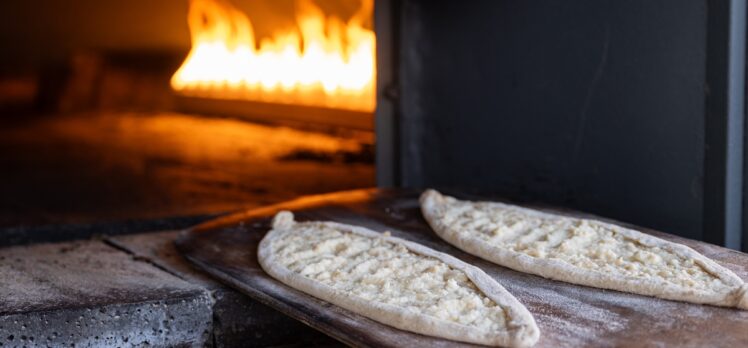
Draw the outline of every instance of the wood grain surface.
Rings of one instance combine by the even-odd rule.
[[[465,253],[449,245],[433,233],[421,215],[417,200],[419,192],[414,191],[369,189],[305,197],[292,201],[217,219],[183,232],[177,241],[177,247],[191,262],[215,277],[256,299],[351,346],[364,347],[450,347],[471,346],[452,341],[428,337],[399,330],[366,318],[288,287],[268,276],[259,266],[256,255],[258,243],[269,229],[270,217],[280,209],[294,210],[297,220],[328,220],[359,225],[378,231],[390,231],[395,236],[416,242],[449,254],[481,268],[505,287],[524,304],[534,316],[541,331],[541,338],[536,347],[686,346],[695,347],[748,347],[748,311],[669,301],[631,294],[568,284],[510,270]],[[629,226],[662,238],[687,245],[727,267],[744,279],[748,279],[748,254],[647,229]],[[580,217],[592,217],[585,214],[544,208],[539,209]],[[475,198],[457,194],[463,198]]]

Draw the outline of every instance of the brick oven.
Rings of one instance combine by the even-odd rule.
[[[748,246],[744,201],[746,16],[746,3],[736,0],[572,1],[320,0],[41,1],[0,3],[0,211],[0,347],[207,346],[395,346],[397,341],[422,346],[453,343],[393,339],[398,333],[360,330],[328,305],[309,306],[291,295],[280,298],[236,275],[255,250],[244,254],[230,248],[256,243],[268,226],[267,215],[281,208],[301,211],[304,218],[324,218],[382,228],[425,231],[423,218],[417,213],[417,192],[432,187],[467,197],[485,197],[532,206],[592,214],[681,240],[697,250],[741,268]],[[587,317],[562,331],[561,315],[550,309],[540,328],[561,334],[538,345],[595,346],[598,337],[624,338],[619,329]],[[570,290],[558,295],[604,317],[626,323],[649,312],[634,297],[616,305]],[[747,342],[745,322],[735,319],[726,327],[707,330],[703,337],[725,336],[726,342]],[[663,345],[682,346],[679,322],[663,325]],[[705,325],[697,314],[677,308],[691,325]],[[237,264],[216,264],[226,255]],[[727,321],[733,313],[714,315]]]

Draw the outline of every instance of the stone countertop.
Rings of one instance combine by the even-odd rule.
[[[185,346],[196,347],[267,346],[297,344],[336,345],[335,341],[214,281],[189,267],[173,249],[172,241],[177,232],[164,232],[119,237],[107,239],[11,247],[0,250],[0,347],[65,346],[87,347],[98,346],[139,346],[146,345],[160,347]]]

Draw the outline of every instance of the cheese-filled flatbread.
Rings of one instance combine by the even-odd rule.
[[[526,308],[499,284],[479,269],[448,255],[418,244],[360,227],[332,222],[296,222],[290,212],[282,211],[275,216],[272,229],[260,243],[258,253],[259,264],[271,276],[289,286],[384,324],[407,331],[464,342],[507,347],[530,347],[539,339],[539,331],[533,318]]]
[[[546,213],[503,203],[466,201],[443,195],[434,190],[426,190],[420,199],[422,213],[435,232],[446,241],[467,252],[500,265],[519,271],[566,282],[687,302],[748,309],[748,285],[734,273],[685,245],[671,242],[627,228],[595,220],[576,218]]]

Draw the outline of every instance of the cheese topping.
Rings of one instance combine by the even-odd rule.
[[[597,221],[537,213],[526,209],[507,205],[461,201],[450,198],[442,222],[458,233],[472,237],[477,237],[488,244],[540,259],[561,261],[582,269],[632,278],[657,280],[688,288],[708,290],[720,289],[730,291],[731,287],[686,256],[659,247],[645,245],[620,233],[619,227]]]
[[[323,283],[335,289],[369,301],[385,303],[440,319],[474,327],[481,330],[492,331],[505,328],[507,319],[504,310],[480,291],[461,270],[455,269],[438,259],[412,252],[404,246],[378,238],[372,238],[332,228],[323,224],[307,223],[296,223],[290,232],[285,233],[273,243],[272,250],[280,263],[291,271],[310,279]]]

